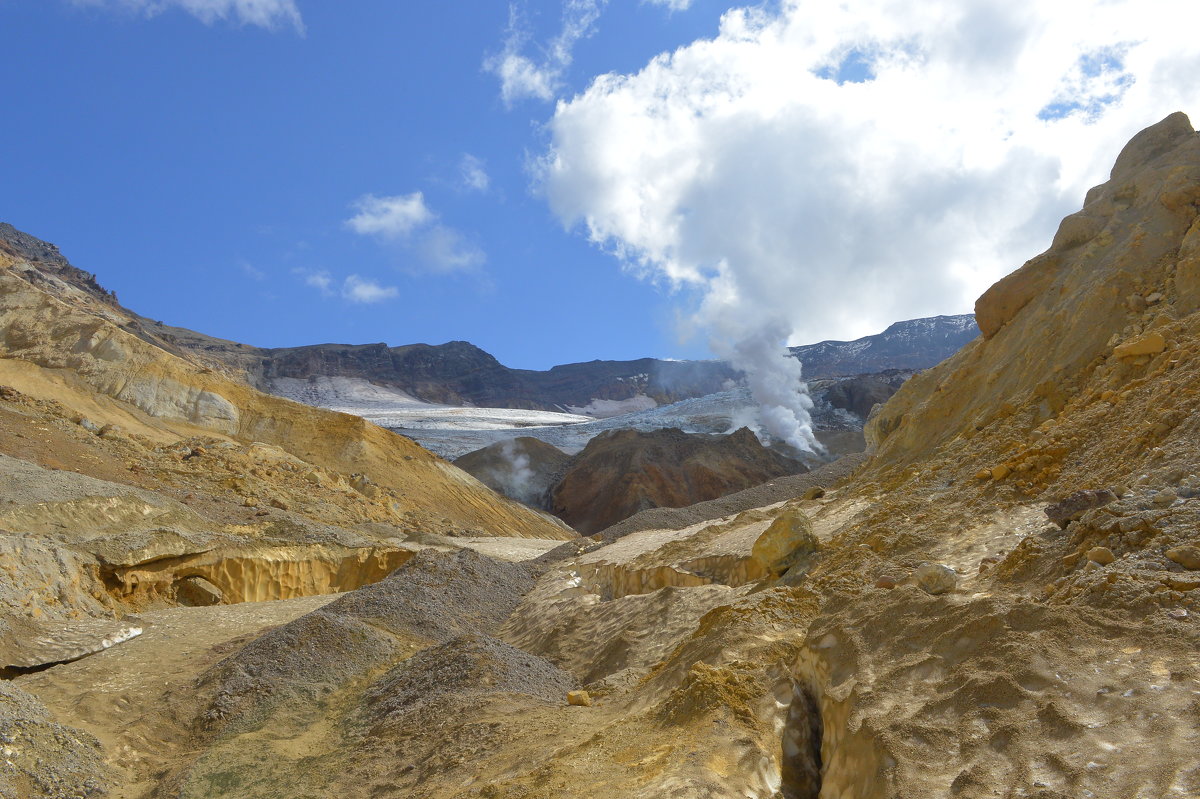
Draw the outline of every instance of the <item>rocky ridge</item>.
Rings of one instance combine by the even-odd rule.
[[[825,341],[814,344],[791,347],[789,351],[803,363],[805,377],[812,379],[869,374],[892,369],[919,371],[930,367],[951,356],[980,333],[973,317],[969,315],[939,316],[896,322],[880,333],[849,341]]]
[[[738,380],[740,375],[720,361],[669,361],[647,358],[631,361],[596,361],[556,366],[547,371],[511,369],[469,342],[456,341],[440,345],[413,344],[394,348],[383,344],[348,345],[326,344],[284,349],[248,351],[204,345],[244,370],[251,382],[269,391],[278,378],[309,379],[318,376],[353,377],[403,391],[420,400],[442,404],[568,411],[603,416],[629,408],[635,400],[652,407],[719,392]],[[891,325],[885,332],[849,342],[829,341],[790,349],[803,363],[807,379],[818,379],[869,374],[891,369],[918,370],[937,364],[979,333],[969,315],[912,320]],[[176,340],[185,344],[191,340],[179,334]]]
[[[265,391],[281,391],[282,382],[323,378],[352,378],[393,389],[421,401],[439,404],[574,412],[602,417],[717,393],[738,382],[739,374],[720,361],[678,361],[646,358],[629,361],[596,361],[559,365],[545,371],[512,369],[470,342],[454,341],[439,345],[415,344],[391,347],[386,344],[323,344],[271,349],[222,340],[139,317],[135,321],[137,333],[152,336],[164,346],[188,353],[198,360]],[[830,341],[790,348],[804,364],[805,377],[812,380],[871,374],[888,370],[920,370],[944,360],[979,333],[971,316],[944,316],[898,322],[878,334],[848,342]]]

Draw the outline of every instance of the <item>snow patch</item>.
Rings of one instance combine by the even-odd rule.
[[[309,405],[328,408],[336,406],[359,407],[366,408],[376,406],[389,408],[402,407],[435,407],[398,389],[374,384],[362,378],[331,376],[314,376],[306,379],[279,377],[268,381],[268,391],[272,394]]]
[[[108,649],[115,645],[125,642],[142,634],[144,629],[140,627],[126,627],[121,629],[114,634],[101,640],[101,649]]]
[[[644,394],[638,394],[632,397],[622,400],[597,399],[593,398],[586,406],[567,406],[567,410],[575,414],[580,414],[600,419],[631,413],[650,410],[658,407],[658,402]]]

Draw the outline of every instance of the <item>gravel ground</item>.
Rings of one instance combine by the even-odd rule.
[[[124,485],[117,484],[71,472],[43,468],[27,461],[0,454],[0,501],[27,504],[70,501],[89,496],[119,496],[132,495],[145,496],[146,492]]]
[[[202,723],[210,729],[253,726],[284,700],[316,701],[360,675],[407,656],[433,642],[442,642],[461,634],[496,632],[535,582],[528,566],[495,561],[468,549],[451,553],[423,550],[382,581],[343,595],[320,609],[264,634],[202,676],[200,684],[214,693]]]
[[[98,741],[86,732],[55,723],[44,705],[33,696],[8,682],[0,679],[0,797],[30,799],[60,799],[104,796],[109,779]]]
[[[401,718],[413,708],[451,694],[458,698],[485,693],[513,693],[527,695],[550,703],[561,704],[567,692],[576,686],[571,675],[544,659],[486,635],[464,635],[420,652],[392,669],[375,682],[365,696],[364,716],[369,721],[386,726],[401,722]]]
[[[654,508],[640,512],[597,533],[594,537],[609,543],[635,532],[653,529],[681,529],[698,523],[731,515],[750,509],[796,498],[812,486],[832,487],[844,480],[867,459],[865,454],[857,453],[844,456],[809,473],[778,478],[748,489],[716,499],[681,508]]]

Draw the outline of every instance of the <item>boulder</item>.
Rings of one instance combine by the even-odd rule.
[[[952,567],[938,563],[926,562],[919,565],[914,574],[914,578],[918,586],[929,594],[936,595],[952,592],[957,587],[957,573]]]
[[[788,505],[783,510],[754,543],[752,549],[752,557],[773,575],[781,575],[802,559],[816,552],[820,545],[813,531],[811,522],[805,513],[796,505]]]
[[[1168,559],[1185,568],[1191,570],[1200,570],[1200,547],[1192,545],[1185,545],[1168,550],[1165,554]]]
[[[180,579],[176,584],[176,598],[182,604],[190,606],[209,606],[221,604],[223,600],[223,592],[215,585],[203,577],[195,575]]]
[[[1155,355],[1162,352],[1167,345],[1164,336],[1158,332],[1149,332],[1121,344],[1114,348],[1114,356],[1120,359],[1137,357],[1144,355]]]

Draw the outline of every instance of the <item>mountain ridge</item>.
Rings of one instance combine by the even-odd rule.
[[[390,346],[384,342],[355,344],[327,343],[271,348],[262,348],[164,324],[121,307],[115,293],[103,288],[92,274],[72,266],[56,246],[0,222],[0,247],[12,256],[40,263],[40,279],[57,279],[126,314],[120,327],[142,340],[271,393],[278,378],[354,377],[402,391],[419,400],[438,404],[574,412],[600,416],[628,409],[630,403],[663,405],[720,391],[739,381],[740,373],[719,360],[668,360],[649,357],[629,360],[594,360],[555,365],[548,370],[513,369],[471,342],[456,340],[434,345],[418,343]],[[972,315],[930,317],[896,322],[880,333],[849,341],[830,340],[788,348],[802,362],[806,379],[853,376],[891,369],[926,369],[951,356],[978,333]]]

